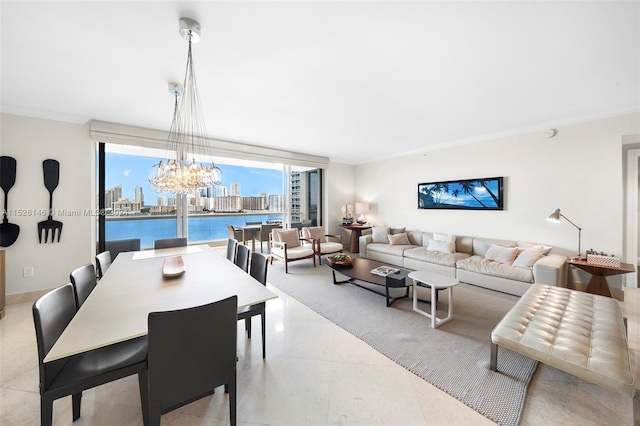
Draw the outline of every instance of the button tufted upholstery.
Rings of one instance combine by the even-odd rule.
[[[505,316],[492,332],[492,354],[491,367],[496,371],[497,345],[503,346],[586,380],[617,392],[625,396],[633,398],[636,390],[630,363],[625,327],[618,301],[614,299],[558,287],[539,284],[534,284]]]

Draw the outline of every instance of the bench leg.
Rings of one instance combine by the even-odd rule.
[[[640,426],[640,392],[636,391],[635,395],[633,399],[633,425],[636,426]]]
[[[490,369],[495,372],[497,372],[497,359],[498,345],[495,343],[491,343],[491,352],[490,365]]]

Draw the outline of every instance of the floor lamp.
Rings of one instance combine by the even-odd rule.
[[[578,229],[579,236],[578,237],[578,247],[577,260],[581,259],[581,228],[571,221],[565,216],[561,213],[560,209],[558,208],[546,219],[548,220],[555,223],[560,223],[560,219],[561,217]]]

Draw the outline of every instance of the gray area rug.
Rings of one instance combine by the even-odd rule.
[[[330,268],[323,266],[313,267],[308,261],[289,263],[289,274],[285,274],[282,262],[275,262],[269,267],[268,282],[362,340],[391,359],[500,425],[517,425],[520,420],[529,384],[538,364],[536,361],[504,348],[498,350],[498,366],[500,373],[490,371],[490,333],[503,316],[515,303],[516,297],[462,283],[453,289],[454,319],[436,329],[431,328],[429,319],[413,311],[411,299],[396,300],[388,309],[384,297],[350,284],[334,285]],[[438,308],[438,317],[446,316],[447,302],[446,292],[442,292]],[[424,302],[420,308],[429,311],[429,305]],[[372,286],[383,292],[385,287]]]

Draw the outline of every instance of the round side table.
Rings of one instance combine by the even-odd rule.
[[[413,280],[413,310],[431,319],[431,327],[435,328],[449,321],[453,318],[453,305],[452,288],[460,283],[457,279],[427,271],[412,271],[407,277]],[[448,294],[448,315],[444,318],[436,318],[436,297],[438,289],[446,289]],[[417,305],[418,300],[417,291],[417,286],[431,287],[431,313],[419,309]]]

